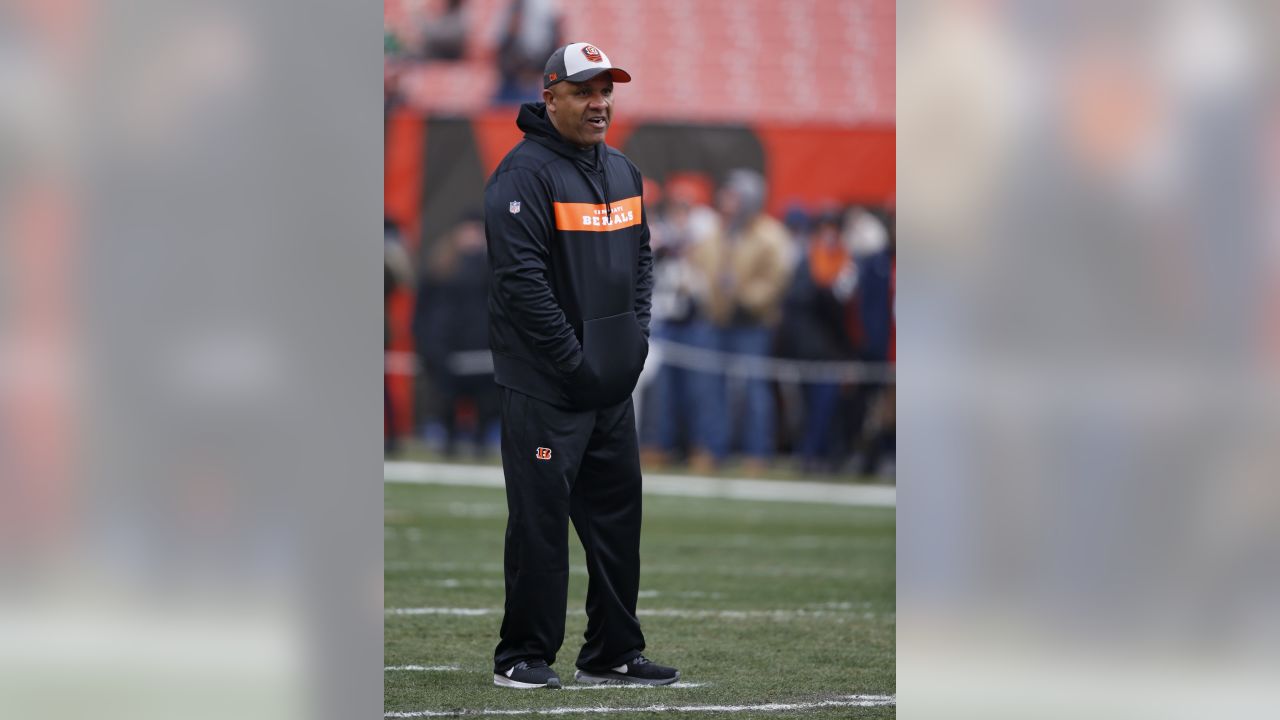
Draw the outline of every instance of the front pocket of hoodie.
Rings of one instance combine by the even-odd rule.
[[[592,404],[602,407],[620,402],[631,394],[642,369],[647,351],[647,342],[636,320],[634,311],[587,321],[583,325],[583,344],[584,362],[591,375],[597,380]]]

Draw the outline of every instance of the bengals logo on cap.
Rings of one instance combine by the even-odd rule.
[[[597,63],[602,61],[602,54],[598,49],[591,45],[585,45],[582,49],[582,51],[585,56],[590,62]]]

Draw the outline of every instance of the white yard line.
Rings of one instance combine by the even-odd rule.
[[[477,616],[489,615],[502,612],[502,609],[490,608],[460,608],[438,607],[419,607],[417,608],[390,608],[385,610],[385,614],[392,615],[444,615]]]
[[[450,671],[456,671],[460,669],[457,665],[440,665],[434,666],[412,665],[402,665],[400,666],[388,666],[384,667],[384,672],[391,671],[439,672]]]
[[[647,712],[653,713],[674,712],[693,713],[697,712],[716,713],[732,713],[748,711],[763,712],[781,712],[833,707],[861,707],[896,706],[896,695],[849,695],[836,700],[789,703],[773,703],[749,705],[679,705],[661,704],[633,707],[557,707],[541,709],[490,709],[439,711],[393,712],[385,713],[383,717],[392,718],[482,716],[553,715],[630,713]]]
[[[684,689],[702,687],[707,683],[696,683],[676,682],[671,684],[663,686],[654,686],[639,684],[621,684],[609,685],[605,684],[597,685],[567,685],[562,688],[570,691],[582,690],[604,690],[627,689]]]
[[[852,609],[802,609],[739,610],[690,609],[674,608],[660,608],[656,609],[638,609],[637,614],[642,617],[747,619],[772,619],[779,620],[808,617],[820,618],[825,617],[860,617],[867,620],[889,616],[866,612],[860,613]],[[415,608],[388,608],[384,611],[386,615],[429,615],[484,616],[502,614],[502,608],[417,607]],[[583,615],[583,610],[569,610],[568,615]]]
[[[644,565],[645,574],[706,575],[710,574],[737,577],[757,577],[778,578],[801,577],[843,578],[867,578],[872,572],[864,568],[807,567],[793,565],[771,565],[742,567],[719,565],[673,564],[654,563]],[[500,563],[468,563],[429,561],[414,562],[388,561],[384,563],[384,571],[446,571],[456,573],[495,573],[500,579],[505,567]],[[585,565],[570,564],[569,574],[586,577],[589,573]]]
[[[733,610],[654,609],[649,610],[641,609],[637,613],[642,616],[682,618],[765,619],[787,619],[799,617],[824,617],[857,615],[857,613],[846,611],[836,611],[828,609],[815,609]],[[863,617],[870,619],[873,613],[862,613]]]
[[[802,481],[781,481],[668,475],[645,473],[642,489],[646,494],[690,497],[700,497],[779,502],[798,502],[891,508],[896,506],[896,490],[895,486],[830,484]],[[501,467],[401,461],[384,462],[384,480],[393,483],[428,484],[500,488],[505,486]]]

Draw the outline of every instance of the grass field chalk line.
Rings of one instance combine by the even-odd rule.
[[[863,707],[896,706],[896,695],[849,695],[837,700],[788,703],[772,703],[748,705],[683,705],[661,704],[631,707],[558,707],[538,709],[492,709],[441,711],[390,712],[384,714],[385,718],[496,716],[596,714],[681,712],[688,713],[732,713],[749,711],[760,712],[780,712],[838,707]]]
[[[642,609],[637,610],[637,616],[646,617],[739,619],[772,619],[848,617],[861,616],[865,619],[874,619],[867,617],[868,613],[855,610],[827,609],[806,609],[802,608],[778,609],[733,610],[664,608],[650,609]],[[414,607],[412,608],[385,608],[383,614],[408,616],[427,615],[476,616],[500,615],[504,611],[500,608]],[[584,614],[583,610],[570,610],[566,615],[575,616]]]
[[[503,612],[497,608],[462,608],[440,607],[418,607],[416,608],[390,608],[383,610],[386,615],[443,615],[466,616],[483,616]]]
[[[384,666],[384,672],[400,671],[421,672],[439,672],[456,671],[460,669],[457,665],[436,665],[432,666],[416,665],[400,665],[398,666]]]
[[[707,686],[707,683],[685,682],[676,682],[671,684],[662,686],[655,686],[640,684],[620,684],[580,685],[565,685],[563,689],[572,691],[583,690],[615,690],[620,689],[624,690],[645,689],[654,690],[687,689]]]
[[[847,485],[800,481],[783,481],[672,475],[644,473],[643,493],[654,495],[718,498],[772,502],[796,502],[892,508],[896,506],[896,487],[880,485]],[[386,461],[384,465],[384,481],[391,483],[426,484],[500,488],[505,487],[501,468],[496,466],[468,465],[406,461]]]

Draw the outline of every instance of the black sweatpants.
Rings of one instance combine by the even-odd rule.
[[[633,405],[630,399],[601,410],[578,412],[564,410],[504,387],[501,391],[502,425],[502,456],[509,514],[505,540],[505,613],[495,654],[495,672],[501,672],[521,660],[540,659],[553,664],[564,638],[568,579],[568,525],[570,518],[584,547],[589,578],[586,602],[588,619],[585,641],[575,664],[580,668],[605,669],[631,661],[645,648],[636,612],[639,578],[639,547],[642,512],[640,466]]]

